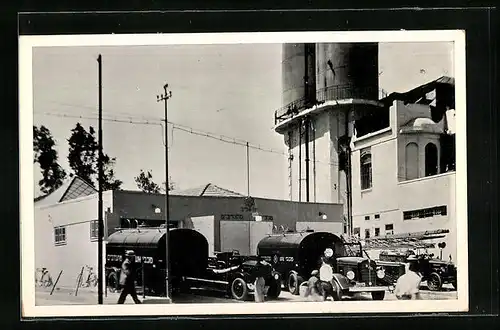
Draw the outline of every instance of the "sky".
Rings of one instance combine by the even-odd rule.
[[[158,184],[165,181],[164,128],[158,124],[164,115],[164,104],[157,101],[156,95],[163,93],[163,84],[168,83],[173,96],[168,102],[168,121],[185,128],[181,130],[168,125],[169,155],[169,174],[177,189],[193,188],[209,183],[244,194],[247,190],[246,147],[191,133],[191,128],[196,132],[205,132],[246,141],[252,145],[272,152],[249,148],[250,194],[255,197],[286,199],[286,160],[283,137],[273,130],[275,110],[281,107],[281,44],[235,44],[227,45],[112,46],[106,47],[40,47],[33,50],[33,75],[34,125],[48,127],[55,139],[61,167],[70,170],[67,161],[69,132],[79,121],[87,130],[90,125],[97,129],[98,89],[98,74],[97,55],[102,54],[103,100],[103,151],[116,159],[115,176],[124,182],[122,189],[137,190],[134,178],[142,170],[152,170],[153,178]],[[445,75],[453,76],[453,43],[379,43],[379,87],[389,92],[402,92]],[[39,166],[35,164],[35,188],[41,176]],[[40,194],[36,188],[35,196]]]

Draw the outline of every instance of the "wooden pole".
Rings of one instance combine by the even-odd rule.
[[[102,57],[99,53],[98,62],[98,69],[99,91],[98,95],[99,109],[98,136],[98,304],[103,304],[103,240],[103,202],[103,157],[102,134]]]
[[[249,142],[246,142],[246,159],[247,165],[246,163],[247,171],[247,195],[249,198],[250,194],[250,169],[249,152]]]
[[[144,264],[144,257],[141,256],[141,261],[142,273],[141,271],[142,275],[142,279],[141,281],[142,285],[143,299],[145,298],[145,281]]]
[[[78,277],[76,289],[75,294],[75,296],[77,296],[79,287],[80,287],[81,282],[83,275],[84,267],[82,267],[81,271]]]
[[[60,278],[63,271],[64,270],[61,270],[57,278],[55,283],[54,284],[50,293],[50,295],[52,295],[55,288]]]

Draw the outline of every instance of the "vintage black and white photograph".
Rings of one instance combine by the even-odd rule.
[[[21,224],[23,308],[25,316],[200,314],[467,311],[468,291],[465,137],[465,80],[464,35],[460,31],[373,32],[369,33],[269,33],[201,35],[20,37]]]

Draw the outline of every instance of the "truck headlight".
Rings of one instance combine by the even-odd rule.
[[[385,276],[385,271],[382,267],[381,269],[378,269],[376,273],[378,278],[381,279],[383,279]]]
[[[278,280],[279,279],[279,275],[277,274],[275,274],[274,277],[275,280]]]
[[[349,280],[353,280],[355,278],[355,274],[354,272],[350,270],[350,271],[347,272],[346,275]]]
[[[328,249],[325,249],[324,253],[325,257],[329,258],[333,256],[333,250],[330,248],[326,248]]]

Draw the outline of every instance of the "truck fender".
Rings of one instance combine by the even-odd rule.
[[[343,275],[338,273],[334,273],[333,275],[333,279],[332,280],[336,282],[339,286],[341,290],[346,290],[350,287],[350,283],[348,279]]]

